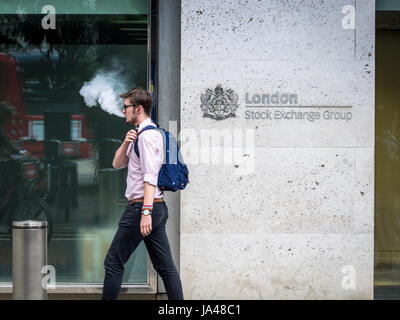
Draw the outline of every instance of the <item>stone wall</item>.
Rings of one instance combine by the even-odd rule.
[[[181,0],[181,123],[182,151],[190,170],[190,184],[181,194],[180,270],[186,299],[373,299],[374,205],[374,76],[375,0],[301,0],[289,1]],[[203,116],[205,111],[215,115],[221,103],[227,104],[235,115],[221,120]],[[352,7],[355,11],[355,28],[352,28]],[[217,95],[219,84],[225,95]]]

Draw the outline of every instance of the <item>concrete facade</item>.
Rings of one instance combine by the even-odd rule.
[[[375,0],[237,1],[181,0],[181,97],[180,120],[182,151],[190,171],[190,184],[181,194],[180,271],[186,299],[373,299],[374,225],[374,80]],[[225,92],[230,88],[238,96],[236,116],[220,120],[203,117],[201,96],[208,88],[213,92],[219,83]],[[275,93],[296,95],[297,99],[293,104],[286,103],[286,99],[266,101]],[[208,133],[216,140],[206,143]]]

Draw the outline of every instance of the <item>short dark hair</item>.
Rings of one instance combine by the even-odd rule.
[[[146,114],[149,115],[151,114],[152,104],[152,95],[148,91],[141,87],[137,87],[132,89],[127,92],[120,95],[121,98],[128,99],[130,100],[131,104],[135,106],[142,105],[143,108]]]

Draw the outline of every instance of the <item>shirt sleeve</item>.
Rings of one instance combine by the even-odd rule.
[[[140,158],[140,164],[143,175],[144,182],[147,182],[152,185],[157,186],[158,176],[163,160],[163,147],[162,136],[158,131],[154,130],[149,130],[144,132],[139,136],[138,145],[139,152]]]
[[[131,144],[129,145],[125,155],[125,161],[122,167],[120,168],[124,168],[128,166],[129,159],[129,155],[132,148],[133,143],[129,143]]]

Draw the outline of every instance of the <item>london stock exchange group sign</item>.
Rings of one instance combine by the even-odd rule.
[[[306,105],[298,104],[298,98],[297,94],[281,93],[277,92],[273,94],[255,94],[251,95],[247,91],[245,98],[244,118],[247,120],[258,120],[262,121],[275,120],[288,120],[290,121],[303,120],[311,122],[329,120],[338,121],[343,120],[347,122],[352,120],[353,116],[352,110],[352,106],[346,105],[316,105]],[[214,90],[208,88],[200,97],[201,103],[200,107],[203,113],[203,117],[206,117],[217,120],[221,120],[236,116],[235,112],[238,108],[238,95],[231,89],[224,89],[219,83]]]

